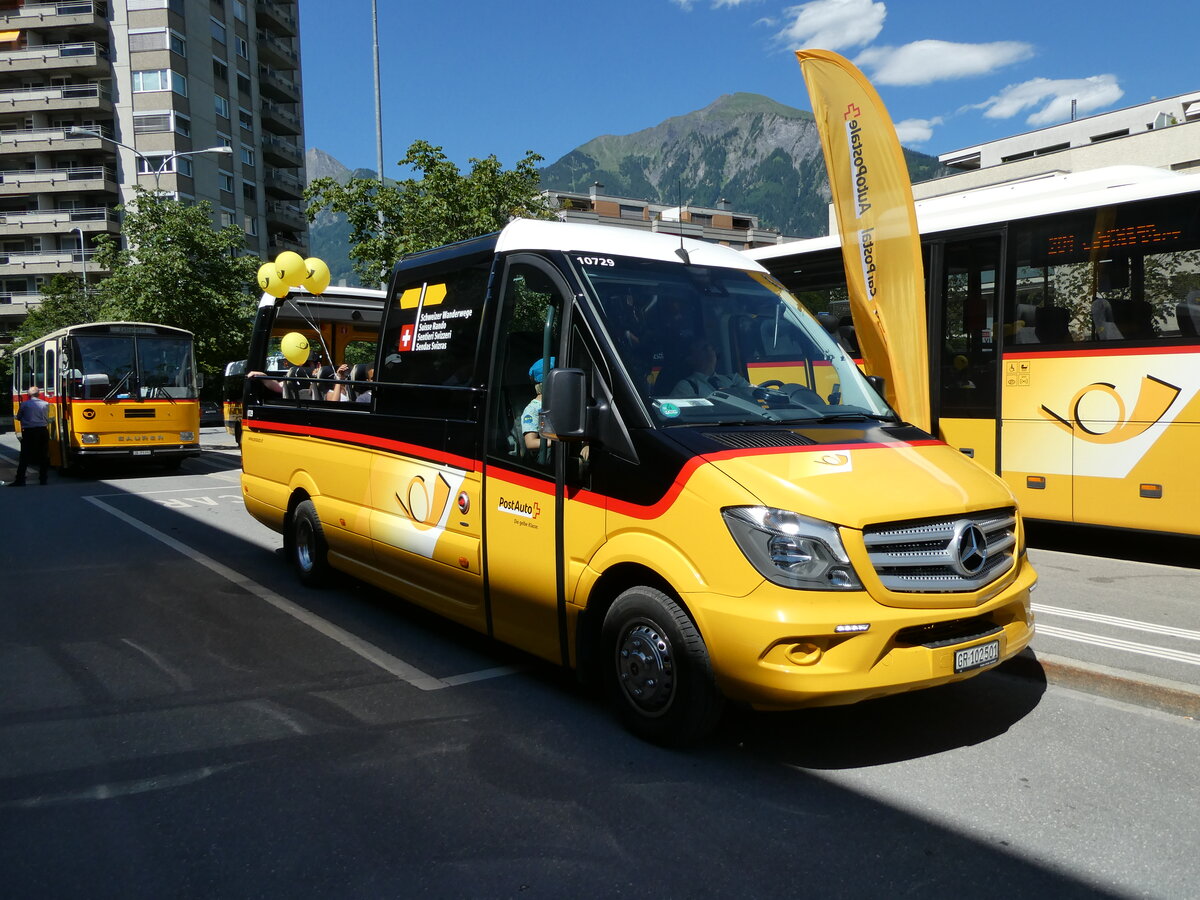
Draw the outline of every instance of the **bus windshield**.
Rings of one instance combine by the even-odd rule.
[[[611,338],[655,420],[659,425],[796,423],[851,418],[896,419],[895,414],[867,382],[855,364],[796,298],[770,276],[755,272],[622,257],[574,255],[574,259],[600,307]]]
[[[111,400],[122,399],[193,399],[197,398],[191,338],[153,335],[83,334],[74,336],[69,382],[71,393],[77,399]]]

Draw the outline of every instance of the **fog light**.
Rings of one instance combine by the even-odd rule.
[[[195,440],[195,432],[191,431],[181,431],[179,434],[181,441],[185,442],[189,442]]]
[[[846,569],[840,568],[834,568],[829,571],[827,576],[829,583],[834,587],[843,589],[852,587],[855,583],[854,578]]]
[[[821,647],[812,642],[800,642],[790,647],[786,654],[789,661],[797,665],[813,665],[819,661],[823,652]]]
[[[94,445],[99,444],[99,435],[94,433],[83,433],[79,435],[81,443],[85,445]]]

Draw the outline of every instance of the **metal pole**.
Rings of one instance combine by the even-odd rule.
[[[384,179],[381,89],[378,24],[377,0],[372,0],[373,40],[374,75],[375,99],[377,167],[379,180],[382,187]]]
[[[87,285],[86,255],[84,236],[81,227],[74,227],[72,230],[79,235],[79,244],[81,260],[81,265],[82,287],[83,293],[86,297],[88,288]]]

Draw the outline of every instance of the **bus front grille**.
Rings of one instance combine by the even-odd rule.
[[[864,530],[864,543],[876,572],[885,587],[896,592],[948,593],[973,591],[989,583],[1009,570],[1014,563],[1016,517],[1014,509],[1008,508],[955,516],[870,526]]]

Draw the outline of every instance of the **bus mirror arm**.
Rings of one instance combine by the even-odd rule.
[[[885,380],[882,376],[874,375],[867,375],[866,380],[881,398],[885,397]]]

